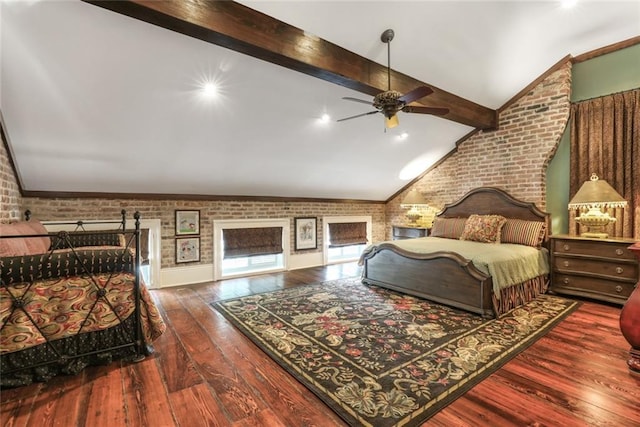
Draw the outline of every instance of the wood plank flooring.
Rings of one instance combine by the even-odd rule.
[[[261,426],[345,426],[343,422],[313,394],[291,377],[208,305],[212,301],[297,286],[308,283],[358,275],[360,270],[353,263],[151,291],[168,325],[168,331],[155,342],[156,354],[137,364],[114,363],[108,366],[92,367],[73,377],[58,377],[45,384],[38,384],[1,391],[1,422],[2,426],[97,426],[114,427],[229,426],[238,427]],[[585,301],[581,307],[549,333],[488,378],[425,423],[429,426],[523,426],[527,425],[568,426],[640,426],[640,377],[629,372],[625,363],[629,347],[619,331],[619,307]]]

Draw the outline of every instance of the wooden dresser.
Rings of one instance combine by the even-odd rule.
[[[553,235],[551,239],[551,292],[581,296],[623,305],[633,291],[639,277],[638,259],[627,248],[636,242],[631,239],[623,239],[615,238],[605,239],[585,238],[577,236],[561,235]]]
[[[416,238],[421,237],[428,237],[430,228],[415,227],[405,226],[395,226],[391,227],[393,228],[393,235],[392,233],[393,240],[400,240]]]

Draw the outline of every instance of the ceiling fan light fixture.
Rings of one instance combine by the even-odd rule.
[[[433,89],[427,86],[422,85],[404,94],[391,89],[390,47],[390,43],[394,36],[394,31],[390,29],[383,31],[381,37],[381,41],[387,44],[387,71],[388,89],[385,91],[374,96],[372,105],[376,110],[340,119],[337,121],[339,122],[356,118],[377,113],[382,113],[385,117],[385,124],[386,128],[395,128],[399,123],[396,113],[400,111],[427,114],[441,115],[448,114],[449,110],[444,108],[422,107],[413,107],[409,108],[411,103],[433,93]],[[369,104],[369,102],[355,98],[345,97],[343,99],[361,103]]]
[[[399,125],[399,121],[397,117],[398,116],[394,114],[393,116],[385,118],[385,124],[386,128],[391,129],[396,127]]]

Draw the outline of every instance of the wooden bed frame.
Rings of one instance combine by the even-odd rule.
[[[471,261],[454,252],[441,251],[428,254],[417,254],[399,248],[391,243],[382,243],[370,252],[364,255],[362,261],[364,266],[362,276],[363,283],[380,286],[480,314],[489,318],[495,315],[492,301],[493,285],[491,277],[476,268]],[[515,199],[502,189],[491,187],[481,187],[470,191],[455,203],[447,204],[437,217],[446,218],[466,218],[473,214],[485,215],[494,214],[511,218],[535,221],[543,221],[547,224],[544,245],[548,244],[548,230],[550,230],[550,215],[538,209],[534,204]]]

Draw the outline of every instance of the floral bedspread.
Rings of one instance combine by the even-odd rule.
[[[134,292],[135,276],[128,272],[62,277],[10,284],[0,287],[0,354],[6,354],[32,347],[51,341],[110,328],[121,323],[133,314],[135,307],[135,296]],[[162,334],[166,327],[158,310],[145,286],[141,285],[141,310],[142,330],[146,342],[150,343]]]

